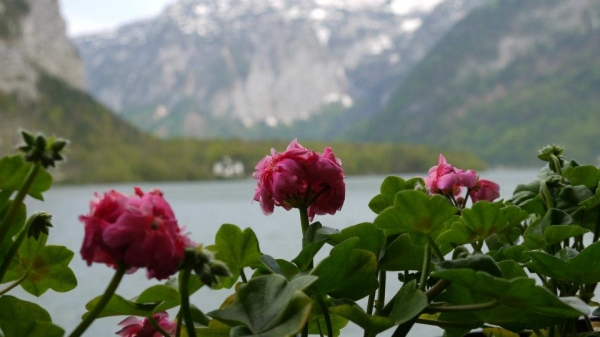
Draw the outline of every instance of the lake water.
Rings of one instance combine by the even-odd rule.
[[[252,202],[255,180],[234,181],[185,182],[145,183],[136,184],[146,190],[157,187],[161,189],[174,210],[180,225],[185,226],[193,241],[207,245],[213,244],[215,235],[221,224],[228,223],[235,224],[241,228],[251,227],[259,239],[261,251],[276,258],[293,259],[301,248],[301,234],[298,211],[278,209],[270,216],[264,216],[258,203]],[[63,186],[53,188],[45,194],[46,203],[28,199],[28,213],[43,210],[53,214],[53,227],[50,232],[49,244],[64,245],[76,253],[70,265],[78,279],[78,287],[64,295],[50,290],[39,298],[33,297],[17,288],[9,293],[39,304],[51,312],[55,324],[62,326],[69,334],[79,322],[81,316],[85,311],[85,304],[92,298],[101,294],[115,271],[99,263],[88,267],[78,254],[83,237],[83,226],[78,220],[78,215],[89,213],[89,201],[96,191],[103,192],[110,189],[132,194],[134,184],[112,184],[106,185]],[[374,215],[367,205],[370,199],[379,193],[379,187],[385,176],[360,176],[347,178],[347,190],[346,201],[342,210],[333,216],[317,216],[314,221],[319,221],[325,226],[341,229],[358,223],[373,221]],[[479,173],[482,178],[500,183],[502,198],[509,198],[517,184],[535,180],[537,170],[493,170]],[[126,276],[116,292],[126,298],[135,296],[148,286],[156,284],[157,280],[147,281],[144,270]],[[192,303],[206,312],[216,309],[231,292],[227,290],[216,291],[202,289],[192,297]],[[119,330],[117,323],[125,317],[97,319],[84,335],[96,337],[110,336]],[[441,329],[419,325],[411,331],[411,336],[422,336],[441,335]],[[342,332],[342,336],[357,337],[362,336],[362,330],[350,322]],[[388,281],[387,294],[393,294],[399,287],[399,282]],[[316,264],[329,253],[325,246],[315,260]],[[378,336],[391,336],[393,328]],[[416,175],[402,174],[402,178],[410,178]],[[387,280],[394,280],[393,274]]]

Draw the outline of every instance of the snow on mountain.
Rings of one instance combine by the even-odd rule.
[[[163,136],[183,135],[200,137],[237,135],[241,125],[290,123],[321,112],[324,107],[336,103],[346,107],[373,95],[386,99],[379,87],[391,77],[401,77],[456,22],[482,1],[434,0],[416,2],[376,0],[181,0],[170,5],[158,17],[130,24],[108,32],[76,38],[75,42],[84,61],[90,89],[93,95],[126,118],[143,128]]]

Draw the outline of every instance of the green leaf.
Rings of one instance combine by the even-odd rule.
[[[305,246],[301,251],[297,257],[291,261],[296,264],[300,270],[306,270],[312,262],[315,255],[318,253],[325,243],[325,241],[318,242],[312,242]]]
[[[358,237],[359,239],[355,249],[362,249],[370,251],[376,256],[380,256],[381,250],[385,243],[385,234],[371,223],[366,222],[345,228],[339,233],[328,235],[329,242],[333,244],[334,246],[351,238]]]
[[[568,167],[564,172],[564,176],[568,179],[571,185],[583,185],[591,189],[597,187],[600,181],[600,169],[592,165],[586,165],[584,166],[572,167]]]
[[[141,316],[145,317],[151,315],[155,310],[158,304],[159,303],[146,304],[138,303],[125,299],[119,295],[113,294],[108,303],[97,318],[115,316]],[[98,304],[102,296],[97,296],[86,304],[86,308],[88,311],[81,317],[84,319],[88,316],[90,311]]]
[[[207,248],[216,250],[216,258],[226,264],[233,275],[231,278],[221,278],[220,285],[230,289],[239,277],[240,269],[245,267],[256,266],[261,264],[260,260],[261,254],[257,237],[251,228],[247,228],[243,231],[237,226],[230,224],[223,224],[216,234],[215,245]]]
[[[538,214],[541,216],[545,212],[544,208],[544,204],[540,196],[540,190],[541,186],[540,181],[536,180],[526,184],[518,184],[513,194],[512,201],[515,205],[526,211],[531,214]]]
[[[325,335],[327,331],[325,317],[320,306],[316,303],[313,297],[313,310],[308,321],[308,334],[319,335],[321,332]],[[348,324],[349,320],[341,316],[334,313],[329,312],[330,321],[332,326],[333,336],[340,336],[341,330]]]
[[[503,275],[501,270],[492,257],[482,254],[476,254],[472,255],[468,255],[465,257],[452,260],[448,260],[437,263],[436,268],[437,272],[438,271],[457,269],[462,269],[467,268],[476,271],[482,271],[494,276],[501,278]]]
[[[345,304],[334,306],[329,308],[329,311],[343,317],[348,319],[362,328],[371,334],[377,334],[386,330],[395,325],[393,321],[386,317],[369,315],[364,312],[361,307],[354,303],[352,304]]]
[[[485,239],[495,233],[501,233],[518,224],[529,216],[526,211],[522,211],[518,206],[504,206],[502,202],[488,203],[490,202],[479,202],[474,204],[471,209],[464,209],[462,212],[462,217],[467,227],[478,235],[480,240]]]
[[[209,323],[207,328],[196,328],[195,330],[198,337],[229,337],[230,333],[231,327],[217,320],[211,320]],[[182,333],[182,337],[187,336]],[[182,332],[186,332],[184,329]]]
[[[405,283],[397,293],[394,306],[389,316],[389,318],[393,320],[395,325],[400,325],[412,319],[420,314],[428,305],[428,299],[426,295],[416,287],[416,280],[412,280],[411,282]]]
[[[422,192],[411,190],[397,192],[393,208],[389,207],[382,211],[375,219],[374,224],[379,228],[386,231],[387,236],[397,234],[408,232],[423,235],[430,235],[435,239],[444,228],[444,222],[457,213],[457,209],[453,206],[443,197],[439,195],[430,196]]]
[[[433,272],[431,276],[442,278],[454,282],[460,286],[468,288],[470,292],[497,299],[504,308],[499,309],[504,310],[522,311],[528,314],[543,315],[549,318],[553,317],[562,319],[570,317],[578,317],[589,312],[589,307],[583,302],[576,298],[563,297],[559,298],[544,288],[535,284],[535,280],[524,277],[518,277],[509,280],[493,276],[485,272],[476,271],[471,269],[453,269]],[[485,321],[492,324],[504,320],[510,323],[516,323],[506,316],[494,318],[491,314],[495,309],[478,314]],[[554,321],[548,325],[555,325]],[[484,319],[482,314],[486,314]]]
[[[409,234],[406,233],[399,236],[386,247],[384,253],[379,262],[379,269],[389,271],[421,270],[423,266],[424,254],[424,246],[413,244]]]
[[[520,337],[520,335],[511,331],[504,329],[496,327],[492,327],[494,328],[484,328],[482,331],[483,334],[488,337]]]
[[[137,298],[134,302],[141,304],[152,304],[150,305],[159,304],[154,310],[154,312],[165,311],[172,308],[179,306],[180,302],[181,296],[178,290],[172,287],[167,285],[163,285],[159,284],[150,287],[144,290]]]
[[[312,270],[311,275],[318,276],[318,279],[310,289],[321,295],[328,295],[334,298],[347,298],[353,300],[357,300],[368,295],[378,288],[377,273],[377,258],[372,252],[360,249],[355,249],[359,241],[359,238],[351,238],[339,244],[332,249],[329,256],[322,261]]]
[[[270,274],[251,279],[248,283],[240,285],[236,291],[237,295],[234,302],[222,309],[210,312],[208,315],[231,326],[243,326],[244,328],[237,327],[232,330],[231,336],[286,336],[294,334],[300,330],[309,317],[312,305],[311,299],[301,291],[317,280],[315,276],[300,276],[288,282],[283,276],[276,274]]]
[[[592,244],[585,248],[576,256],[566,261],[558,257],[553,256],[543,252],[529,252],[532,261],[526,265],[529,269],[552,278],[562,281],[570,282],[578,284],[588,284],[600,282],[600,241]]]
[[[261,255],[261,262],[263,263],[263,267],[269,271],[267,273],[274,273],[282,275],[289,280],[299,273],[300,273],[300,269],[294,264],[285,260],[281,259],[274,259],[268,255]]]
[[[547,229],[553,226],[562,226],[571,225],[573,221],[572,217],[565,212],[559,209],[553,208],[548,211],[541,220],[533,223],[528,227],[524,234],[525,241],[525,245],[532,249],[547,248],[545,247],[551,243],[546,242],[546,235],[545,233]],[[556,234],[556,232],[550,232],[552,234]],[[553,235],[549,238],[554,238],[554,235]]]
[[[562,225],[548,227],[544,233],[544,238],[547,244],[550,245],[561,242],[569,238],[578,236],[589,232],[588,230],[582,227],[571,225],[572,226]]]
[[[64,334],[64,330],[56,325],[52,324],[51,318],[47,311],[38,305],[30,302],[24,301],[9,295],[0,296],[0,329],[5,337],[62,337]]]
[[[374,197],[369,203],[369,207],[374,213],[378,214],[386,208],[392,206],[393,206],[396,193],[405,190],[412,190],[419,185],[424,186],[425,184],[421,178],[413,178],[406,181],[400,177],[394,176],[388,176],[383,181],[380,188],[380,194]]]
[[[77,280],[74,273],[68,266],[74,255],[74,253],[65,247],[53,245],[46,246],[47,235],[41,234],[37,240],[33,237],[27,238],[23,241],[19,249],[19,264],[7,273],[9,279],[13,279],[18,275],[28,274],[24,280],[20,285],[24,290],[35,296],[40,296],[49,289],[59,292],[66,292],[74,289],[77,285]]]
[[[558,196],[557,201],[557,205],[556,207],[575,217],[577,212],[583,207],[579,206],[585,201],[593,197],[592,192],[586,186],[582,185],[576,186],[567,186],[561,190]]]
[[[580,205],[581,206],[588,210],[594,209],[600,205],[600,182],[596,188],[596,192],[593,197],[581,202]]]
[[[18,191],[21,187],[33,165],[24,161],[21,155],[13,155],[15,156],[5,157],[0,160],[0,190]],[[39,200],[43,200],[42,193],[46,191],[51,187],[52,181],[52,176],[44,169],[41,167],[29,190],[28,194],[34,198]]]
[[[527,246],[521,245],[517,245],[509,247],[505,248],[501,248],[504,255],[508,258],[520,263],[524,263],[529,262],[530,258],[528,254],[530,250]]]
[[[447,223],[451,224],[449,229],[445,230],[437,237],[436,242],[439,246],[448,245],[459,245],[476,242],[479,238],[478,234],[474,231],[467,225],[462,217],[456,216],[455,215],[454,219],[448,221]]]

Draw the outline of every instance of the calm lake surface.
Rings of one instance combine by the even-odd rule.
[[[264,216],[258,203],[252,201],[255,184],[254,179],[234,181],[180,182],[71,186],[54,187],[44,195],[47,202],[28,200],[28,213],[43,210],[53,214],[53,227],[50,232],[48,243],[66,246],[76,253],[70,265],[78,279],[78,287],[64,295],[50,290],[38,299],[18,289],[12,290],[10,294],[39,304],[51,312],[54,323],[63,327],[68,335],[78,323],[88,301],[102,293],[115,270],[98,263],[88,267],[78,254],[83,237],[83,226],[78,220],[78,216],[89,212],[89,201],[96,191],[101,192],[113,189],[129,194],[133,192],[133,186],[137,185],[146,190],[157,188],[161,189],[174,210],[180,225],[185,227],[193,241],[207,245],[213,244],[215,235],[221,224],[228,223],[234,224],[243,229],[249,227],[254,230],[260,243],[261,251],[276,258],[293,259],[301,249],[301,232],[298,212],[278,209],[270,216]],[[343,209],[334,216],[317,216],[314,221],[319,221],[325,226],[341,229],[358,223],[374,221],[374,214],[367,206],[370,199],[379,193],[379,187],[385,176],[357,176],[347,178],[347,194]],[[501,184],[501,198],[509,198],[517,184],[528,182],[536,178],[537,169],[493,170],[479,173],[481,178],[491,180]],[[134,297],[148,286],[157,284],[157,280],[147,280],[143,269],[133,274],[126,275],[116,292],[126,298]],[[227,290],[216,291],[201,289],[192,297],[192,302],[205,312],[217,309],[221,303],[231,292]],[[88,329],[85,335],[96,337],[111,336],[120,329],[116,324],[126,317],[100,318]],[[416,325],[410,336],[441,336],[441,330],[433,327]],[[342,332],[342,336],[359,337],[363,333],[356,325],[350,323]],[[395,276],[389,275],[388,299],[399,287],[399,282],[393,282]],[[316,263],[329,254],[326,246],[315,259]],[[421,174],[401,174],[402,178],[410,178]],[[391,336],[393,328],[378,336]]]

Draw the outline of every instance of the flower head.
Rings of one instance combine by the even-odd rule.
[[[188,238],[183,235],[171,208],[158,189],[145,194],[141,189],[137,188],[135,196],[127,196],[119,192],[109,191],[102,196],[98,195],[90,204],[90,214],[86,216],[80,216],[80,220],[85,224],[85,237],[81,252],[82,256],[89,265],[93,262],[105,263],[114,267],[117,263],[123,263],[133,269],[146,267],[148,278],[164,279],[175,273],[184,257],[185,246],[192,245]]]
[[[444,194],[450,191],[453,191],[453,188],[459,180],[454,167],[452,165],[448,164],[444,156],[441,153],[438,160],[438,165],[434,166],[429,170],[428,175],[424,180],[426,185],[431,193],[436,193],[440,192]]]
[[[470,193],[473,202],[476,202],[480,200],[492,201],[496,199],[500,196],[500,191],[499,193],[500,188],[498,184],[488,180],[480,179],[476,185]]]
[[[322,154],[305,148],[294,139],[283,153],[279,153],[272,149],[271,154],[263,158],[256,166],[256,172],[252,175],[258,181],[253,200],[260,202],[264,214],[271,214],[277,205],[287,209],[304,207],[308,208],[309,216],[312,220],[315,214],[332,214],[341,209],[345,198],[345,188],[344,177],[340,160],[335,157],[331,148],[327,147]]]
[[[140,321],[137,317],[130,316],[118,324],[124,328],[117,332],[116,334],[122,337],[162,337],[163,335],[153,326],[147,317]],[[168,318],[168,313],[164,312],[160,312],[153,315],[154,319],[163,330],[171,335],[174,335],[176,331],[176,323]]]
[[[424,180],[427,188],[430,194],[441,194],[454,201],[455,205],[464,207],[464,200],[470,196],[473,203],[481,200],[492,201],[499,197],[499,185],[488,180],[480,179],[478,174],[472,170],[463,170],[455,167],[448,163],[443,155],[439,155],[438,165],[434,166],[429,170],[428,175]]]

